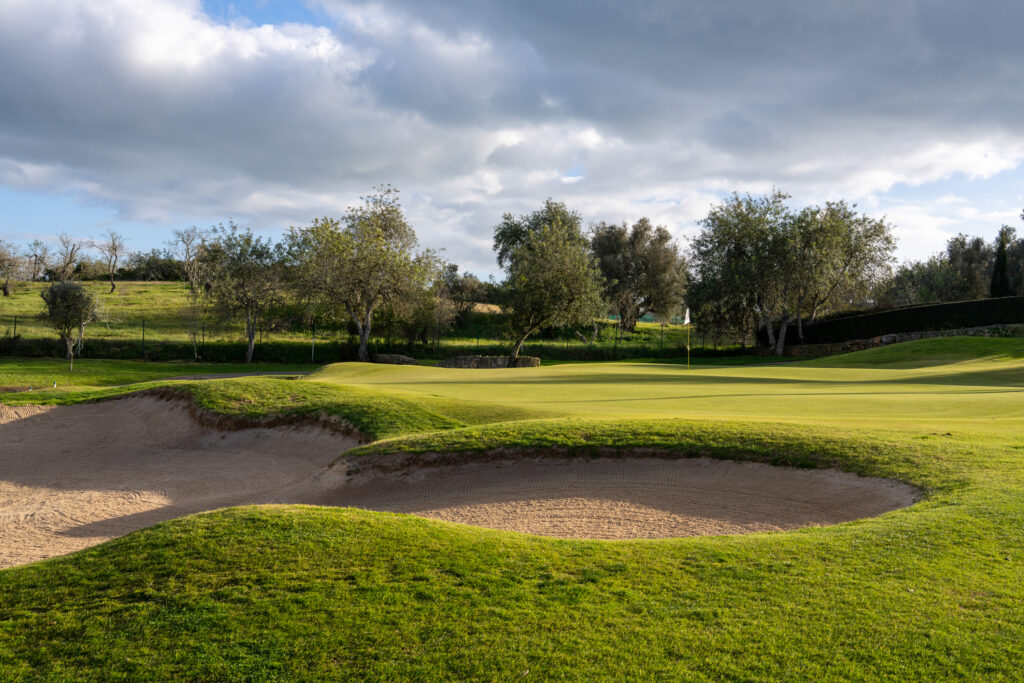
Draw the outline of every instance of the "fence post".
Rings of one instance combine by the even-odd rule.
[[[141,350],[141,354],[144,360],[145,354],[145,319],[142,319],[142,335]]]
[[[311,362],[315,363],[315,319],[313,319],[312,324],[311,349]]]
[[[18,318],[16,314],[14,317],[13,330],[13,334],[12,339],[16,339],[17,337],[17,324]]]

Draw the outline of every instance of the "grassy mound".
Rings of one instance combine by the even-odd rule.
[[[576,542],[478,529],[386,513],[303,507],[237,508],[174,520],[73,555],[0,572],[0,677],[20,678],[253,680],[316,679],[672,678],[677,679],[1014,679],[1024,656],[1024,611],[1018,594],[1024,579],[1024,361],[1020,340],[939,340],[949,355],[936,357],[934,342],[884,348],[876,365],[855,354],[830,365],[818,361],[763,367],[709,367],[691,370],[667,364],[566,365],[510,372],[338,364],[304,379],[262,378],[142,384],[180,387],[209,410],[248,416],[328,410],[363,424],[380,441],[363,447],[361,453],[557,447],[584,454],[600,448],[658,447],[694,454],[843,469],[912,482],[928,494],[919,504],[872,519],[788,533],[652,541]],[[32,394],[32,398],[69,402],[130,391],[126,388]]]

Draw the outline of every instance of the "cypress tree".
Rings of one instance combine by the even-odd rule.
[[[994,298],[999,297],[1009,296],[1013,294],[1011,290],[1007,254],[1007,241],[1005,235],[1000,234],[996,251],[990,287],[990,296]]]

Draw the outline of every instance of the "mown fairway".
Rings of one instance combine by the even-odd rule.
[[[824,466],[901,479],[923,488],[923,502],[878,518],[789,533],[652,541],[603,542],[544,539],[383,513],[308,507],[238,508],[171,521],[77,554],[0,572],[0,672],[3,678],[263,680],[277,678],[395,679],[630,678],[722,679],[1018,679],[1024,644],[1024,339],[950,339],[921,342],[813,362],[759,367],[694,367],[640,363],[559,365],[535,370],[477,371],[347,364],[328,367],[304,379],[260,378],[171,383],[209,409],[237,415],[325,412],[346,418],[377,441],[363,452],[563,446],[587,455],[596,447],[655,446],[694,454]],[[132,390],[110,388],[3,395],[6,402],[87,400]]]

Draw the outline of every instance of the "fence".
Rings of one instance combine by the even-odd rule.
[[[803,326],[804,343],[817,344],[842,342],[891,334],[946,330],[991,325],[1024,323],[1024,297],[1019,296],[914,306],[831,319]]]
[[[182,326],[154,325],[138,320],[109,325],[94,325],[87,328],[80,358],[159,361],[192,360],[227,363],[244,361],[247,344],[233,327],[228,333],[219,328],[204,328],[195,347]],[[673,338],[642,341],[607,339],[586,343],[562,331],[562,339],[537,337],[526,342],[519,353],[558,361],[601,361],[652,358],[672,359],[686,356],[686,343]],[[260,330],[254,350],[254,362],[321,363],[357,360],[358,344],[356,338],[341,330],[318,330],[314,339],[313,329],[283,333]],[[462,355],[507,355],[513,343],[506,339],[456,336],[438,337],[429,343],[410,343],[382,336],[370,338],[369,353],[397,353],[420,359],[440,359]],[[36,317],[0,315],[0,355],[27,357],[64,357],[64,344]],[[736,355],[745,351],[737,347],[721,348],[696,344],[691,349],[692,357],[714,357]]]

